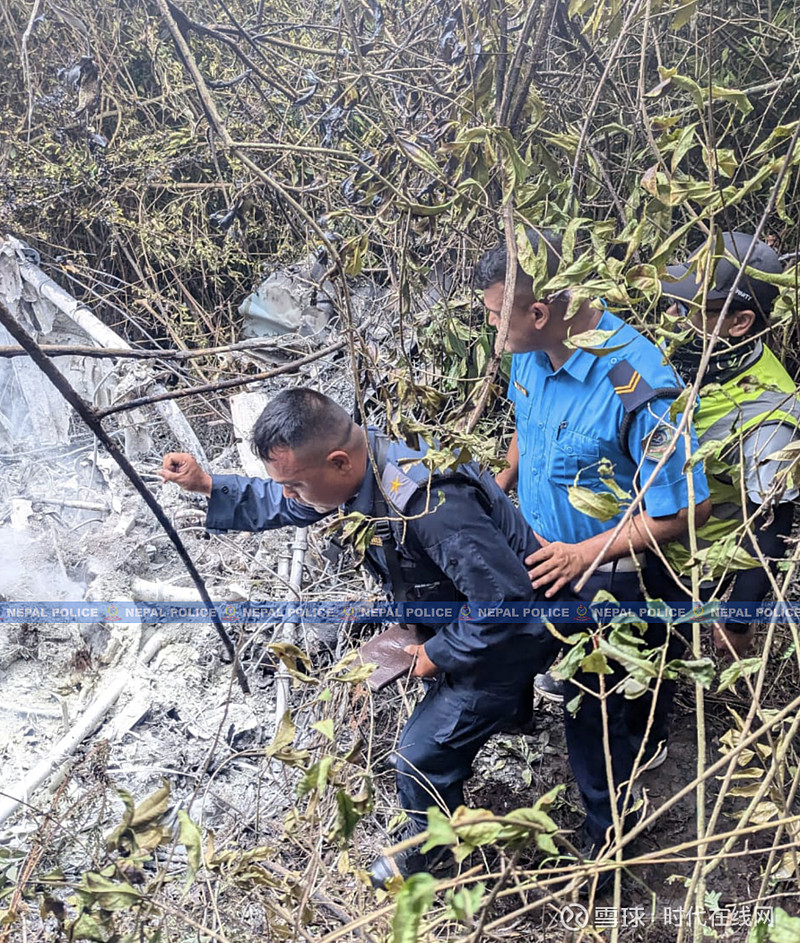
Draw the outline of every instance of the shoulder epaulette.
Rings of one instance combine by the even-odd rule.
[[[676,384],[675,386],[653,388],[633,366],[625,360],[621,360],[609,370],[607,376],[622,404],[625,415],[619,431],[619,443],[622,451],[630,456],[630,450],[628,446],[628,435],[635,413],[640,409],[656,399],[670,396],[676,399],[683,389]]]
[[[407,474],[391,461],[387,461],[382,473],[381,484],[384,492],[390,502],[398,511],[403,512],[407,504],[420,487],[417,481]]]

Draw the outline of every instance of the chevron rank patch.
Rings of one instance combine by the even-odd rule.
[[[384,469],[381,482],[386,496],[393,506],[402,512],[411,498],[418,490],[418,484],[394,464],[388,462]]]
[[[634,367],[625,360],[621,360],[609,370],[608,377],[614,388],[615,392],[622,402],[625,412],[633,412],[642,405],[647,402],[654,390],[650,385]]]
[[[642,449],[644,457],[654,461],[659,461],[667,452],[671,438],[671,430],[666,424],[660,424],[642,439]]]

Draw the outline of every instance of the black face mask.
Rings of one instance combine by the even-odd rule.
[[[737,341],[734,349],[723,337],[717,340],[707,368],[702,378],[701,387],[713,383],[723,383],[737,375],[753,356],[759,341],[757,337]],[[693,383],[697,376],[704,348],[704,337],[693,333],[671,356],[671,363],[685,383]]]

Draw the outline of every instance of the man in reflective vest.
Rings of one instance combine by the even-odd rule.
[[[672,363],[687,383],[695,383],[704,350],[719,321],[718,338],[701,381],[694,425],[701,448],[705,447],[706,472],[713,508],[711,517],[697,532],[697,553],[693,559],[686,541],[672,544],[665,554],[688,588],[692,563],[699,565],[702,598],[718,598],[729,587],[728,603],[761,601],[771,591],[770,571],[785,553],[785,539],[792,529],[793,503],[798,493],[789,477],[791,463],[776,456],[799,438],[800,408],[792,378],[763,340],[779,287],[751,274],[752,269],[776,276],[783,271],[778,255],[764,242],[756,241],[740,280],[733,286],[754,237],[743,232],[727,232],[722,234],[721,247],[707,256],[701,248],[684,264],[669,266],[661,290],[668,300],[667,316],[675,318],[688,335],[685,343],[672,355]],[[754,628],[748,620],[714,625],[716,647],[742,655],[752,642]],[[661,595],[675,598],[674,586],[651,587]],[[714,265],[704,298],[703,267]],[[730,297],[727,312],[720,322],[721,311]]]

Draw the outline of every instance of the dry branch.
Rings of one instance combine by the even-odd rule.
[[[40,352],[36,343],[19,324],[4,304],[0,301],[0,322],[17,342],[26,349],[34,362],[94,433],[149,507],[169,537],[187,569],[205,604],[213,611],[213,604],[200,574],[177,532],[151,493],[118,445],[104,430],[100,419],[93,409],[84,402],[50,360]],[[215,611],[211,620],[233,664],[240,685],[244,693],[249,693],[249,686],[239,663],[235,648]]]

